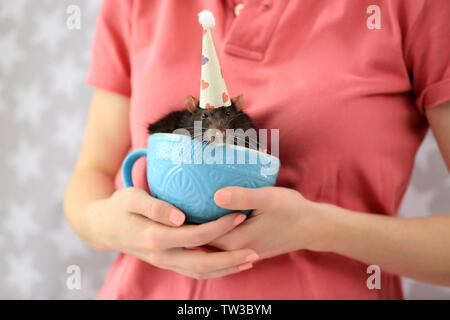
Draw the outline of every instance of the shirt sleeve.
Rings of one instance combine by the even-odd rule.
[[[103,0],[97,20],[94,32],[93,41],[91,47],[91,59],[86,80],[87,84],[93,87],[110,91],[129,97],[131,94],[131,77],[130,54],[131,30],[131,12],[132,0]]]
[[[450,0],[424,0],[423,6],[410,29],[406,34],[405,49],[405,58],[408,69],[411,74],[416,105],[420,112],[424,115],[425,109],[434,107],[450,100]]]

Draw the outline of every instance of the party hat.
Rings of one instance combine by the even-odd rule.
[[[199,13],[199,22],[203,27],[202,52],[201,80],[200,93],[200,108],[207,109],[231,105],[230,97],[226,86],[211,34],[211,30],[215,25],[215,20],[211,11],[205,10]]]

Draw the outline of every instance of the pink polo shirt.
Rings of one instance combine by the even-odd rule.
[[[231,97],[244,92],[246,111],[260,128],[279,128],[281,165],[277,185],[296,189],[310,200],[331,203],[349,209],[392,216],[396,214],[410,178],[416,152],[428,128],[423,111],[450,99],[450,0],[296,0],[247,0],[237,17],[233,11],[238,1],[191,0],[187,1],[163,0],[105,0],[97,22],[92,51],[92,59],[87,80],[90,85],[116,92],[131,98],[130,112],[132,149],[145,147],[147,138],[146,125],[172,110],[183,108],[185,94],[199,95],[202,29],[198,22],[197,14],[204,9],[212,10],[217,20],[212,33],[223,72]],[[366,285],[368,265],[334,254],[299,250],[255,263],[254,268],[231,276],[206,280],[196,280],[171,271],[160,269],[128,255],[120,254],[112,267],[98,295],[101,299],[402,299],[400,277],[381,271],[381,290],[369,290]],[[148,190],[145,175],[145,161],[140,160],[134,171],[135,185]],[[117,175],[117,188],[123,186]]]

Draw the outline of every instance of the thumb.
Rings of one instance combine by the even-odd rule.
[[[273,206],[274,202],[273,200],[276,195],[276,188],[272,187],[253,188],[235,187],[226,187],[215,192],[214,199],[215,203],[219,206],[225,208],[235,210],[243,210],[268,208]]]

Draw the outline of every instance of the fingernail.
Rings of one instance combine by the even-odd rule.
[[[238,267],[239,270],[241,271],[246,270],[252,268],[253,265],[250,263],[247,263],[243,264],[239,266]]]
[[[246,218],[246,215],[242,214],[240,215],[235,218],[233,223],[235,224],[233,225],[238,225],[243,222]]]
[[[231,199],[231,192],[227,191],[220,191],[216,194],[215,199],[216,203],[222,205],[226,205],[230,203]]]
[[[169,221],[176,225],[180,225],[183,224],[185,218],[184,216],[179,210],[175,209],[171,209],[169,216]]]
[[[255,253],[248,255],[245,260],[247,262],[254,262],[260,259],[260,257]]]

